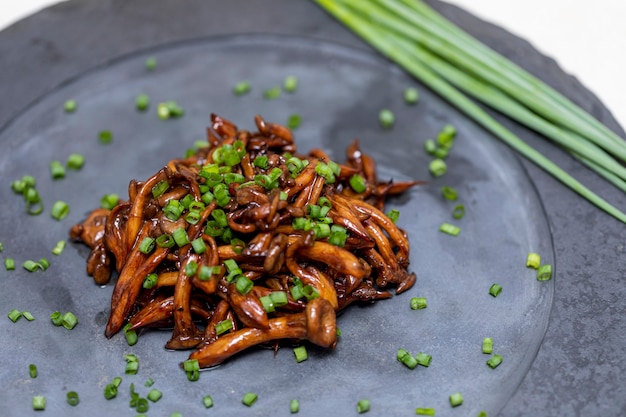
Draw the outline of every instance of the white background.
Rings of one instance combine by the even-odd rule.
[[[514,34],[531,42],[536,49],[555,59],[566,72],[575,76],[589,89],[598,96],[618,120],[622,126],[626,128],[626,0],[595,0],[591,2],[580,0],[528,0],[522,1],[500,0],[448,0],[481,18],[504,28]],[[0,30],[20,19],[58,1],[56,0],[0,0]]]

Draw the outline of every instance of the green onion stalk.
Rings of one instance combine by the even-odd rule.
[[[488,131],[590,202],[622,222],[626,224],[626,215],[580,182],[502,125],[468,96],[480,101],[493,109],[542,134],[620,189],[626,191],[626,169],[619,161],[626,161],[626,142],[568,99],[504,57],[482,44],[420,0],[315,0],[320,6],[377,50],[452,104]]]

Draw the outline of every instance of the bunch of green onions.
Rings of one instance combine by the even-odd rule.
[[[626,142],[589,114],[552,88],[506,58],[481,43],[448,20],[421,0],[315,0],[319,5],[385,56],[397,64],[515,150],[595,205],[626,224],[626,215],[585,186],[542,154],[503,126],[472,100],[469,96],[545,136],[620,189],[626,192],[626,168],[622,164],[626,159]]]

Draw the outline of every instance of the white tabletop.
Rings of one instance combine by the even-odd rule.
[[[624,128],[626,128],[626,50],[623,45],[626,39],[626,2],[619,0],[595,0],[591,3],[580,0],[528,0],[515,2],[498,0],[448,0],[481,18],[496,24],[531,42],[536,49],[555,59],[566,72],[575,76],[589,89],[597,95],[613,114]],[[59,0],[1,0],[0,5],[0,30],[21,19]]]

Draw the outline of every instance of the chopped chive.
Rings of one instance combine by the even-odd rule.
[[[293,348],[293,350],[297,364],[298,363],[302,362],[308,359],[308,353],[305,345],[303,345]]]
[[[463,398],[461,393],[454,393],[449,396],[449,400],[450,404],[452,407],[456,407],[462,405],[463,401]]]
[[[76,316],[71,312],[67,312],[62,316],[61,323],[65,329],[71,330],[78,324],[78,320]]]
[[[490,354],[492,353],[493,345],[493,339],[490,337],[484,337],[482,343],[482,353],[486,354]]]
[[[30,364],[29,367],[29,376],[32,378],[37,378],[38,374],[38,370],[35,364]]]
[[[489,289],[489,294],[493,296],[493,297],[497,297],[502,291],[502,286],[496,283],[495,283],[491,285]]]
[[[73,153],[69,155],[67,162],[67,168],[74,170],[79,170],[83,167],[85,162],[85,158],[82,154]]]
[[[144,386],[147,387],[152,387],[150,386],[154,385],[154,381],[155,383],[154,379],[150,378],[149,378],[145,381]]]
[[[456,189],[452,187],[448,186],[443,186],[441,189],[441,193],[444,198],[445,199],[449,201],[456,201],[458,197],[458,193]]]
[[[432,356],[424,353],[423,352],[419,352],[415,357],[416,360],[419,365],[426,367],[428,367],[432,361]]]
[[[301,116],[298,114],[293,114],[288,117],[286,125],[291,129],[297,129],[301,124]]]
[[[349,178],[349,183],[351,187],[355,192],[359,193],[363,193],[367,188],[367,184],[365,180],[361,175],[356,174]]]
[[[0,243],[0,251],[1,253],[4,249],[3,243],[1,241]]]
[[[220,335],[232,329],[233,327],[233,323],[230,319],[226,319],[219,322],[215,325],[215,330],[217,335]]]
[[[393,223],[397,223],[397,222],[399,218],[400,214],[399,210],[395,209],[393,209],[386,213],[386,215]]]
[[[110,400],[116,397],[118,392],[118,386],[113,383],[110,383],[105,386],[104,391],[104,395],[105,399]]]
[[[417,89],[412,87],[410,87],[405,89],[403,95],[405,103],[412,105],[417,103],[419,98],[419,94]]]
[[[7,271],[14,270],[15,270],[15,262],[13,258],[5,258],[4,261],[5,268]]]
[[[488,417],[488,413],[485,411],[480,411],[477,415],[477,417]]]
[[[13,322],[15,323],[16,322],[22,317],[22,313],[18,310],[16,309],[12,309],[8,314],[8,318]]]
[[[453,218],[458,219],[456,220],[463,218],[465,214],[465,209],[464,205],[460,204],[454,207],[452,213]]]
[[[271,100],[279,98],[281,94],[281,90],[280,87],[275,87],[267,89],[263,92],[263,97],[268,100]]]
[[[64,109],[66,113],[73,113],[77,108],[77,102],[73,99],[69,99],[65,101],[64,105]]]
[[[395,116],[393,112],[391,110],[387,109],[381,109],[379,113],[379,122],[382,127],[386,129],[392,128],[395,122]]]
[[[283,83],[283,87],[285,91],[290,93],[294,92],[297,88],[298,84],[298,80],[296,76],[290,75],[285,78]]]
[[[233,93],[238,96],[244,95],[244,94],[248,93],[251,89],[251,85],[249,81],[243,80],[245,81],[241,81],[236,84],[235,85],[233,89]]]
[[[435,409],[433,408],[416,408],[416,412],[415,413],[416,415],[435,416]]]
[[[63,251],[64,250],[66,245],[66,241],[64,240],[60,240],[62,241],[58,241],[52,251],[53,254],[56,255],[60,255]]]
[[[252,280],[243,275],[240,275],[235,284],[235,286],[238,292],[245,295],[246,294],[253,288],[254,284]]]
[[[444,175],[447,171],[447,165],[445,161],[443,159],[439,158],[434,158],[429,164],[429,170],[432,175],[436,177],[438,177]]]
[[[145,69],[149,71],[156,69],[157,63],[157,61],[155,57],[148,57],[145,62]]]
[[[541,258],[539,254],[530,252],[527,257],[526,266],[530,268],[537,269],[540,267],[541,262]]]
[[[77,392],[73,391],[69,391],[66,395],[66,400],[69,405],[74,406],[78,405],[79,403],[79,397]]]
[[[552,277],[552,266],[549,264],[544,264],[539,267],[537,271],[537,280],[540,281],[547,281],[551,279]]]
[[[158,280],[158,275],[155,273],[149,273],[144,279],[142,286],[145,289],[151,289],[157,284]]]
[[[33,410],[34,410],[38,411],[45,410],[46,406],[46,398],[43,396],[34,396],[32,399],[32,404]]]
[[[28,321],[32,321],[36,319],[35,318],[29,311],[23,311],[22,314],[24,318]]]
[[[503,360],[502,356],[498,354],[494,354],[486,363],[490,368],[494,369],[499,366],[502,362]]]
[[[158,236],[156,239],[156,244],[160,247],[170,248],[174,246],[176,243],[172,235],[166,234],[165,234]]]
[[[243,396],[242,401],[242,403],[247,406],[250,407],[257,401],[258,397],[258,395],[252,392],[248,392]]]
[[[59,221],[65,218],[69,213],[70,209],[68,204],[63,201],[58,200],[54,203],[51,210],[51,215],[54,219]]]
[[[152,187],[151,191],[154,199],[155,198],[156,199],[162,195],[168,190],[169,186],[169,182],[166,180],[161,180],[156,184]]]
[[[290,408],[289,406],[290,412],[290,413],[294,414],[299,412],[300,404],[299,406],[299,401],[296,399],[292,399],[290,402]]]
[[[159,401],[162,397],[162,392],[156,389],[151,389],[147,395],[147,397],[150,401],[155,402]]]
[[[139,251],[144,254],[149,254],[154,250],[155,246],[155,239],[154,239],[150,237],[145,237],[141,242],[139,246]]]
[[[37,263],[38,267],[42,270],[45,270],[49,268],[50,264],[50,262],[45,258],[41,258]]]
[[[449,223],[442,223],[439,228],[440,231],[447,234],[454,236],[458,236],[460,232],[460,228],[457,226],[453,225]]]
[[[63,165],[57,160],[53,160],[49,165],[50,172],[52,179],[57,180],[57,179],[61,179],[65,177],[65,169]]]
[[[137,111],[146,111],[149,107],[150,103],[150,99],[148,95],[144,94],[141,94],[136,97],[135,103]]]
[[[55,326],[61,326],[62,324],[62,319],[63,317],[60,311],[56,311],[52,313],[51,312],[50,318],[52,322]]]
[[[123,330],[128,346],[132,346],[136,344],[138,340],[138,336],[136,330],[132,329],[131,330],[132,325],[133,324],[129,323],[124,326]]]
[[[31,272],[33,272],[40,268],[40,265],[36,262],[31,260],[27,260],[23,262],[22,267],[28,271]]]
[[[190,260],[185,266],[185,273],[188,277],[192,277],[196,275],[198,270],[198,265],[196,261],[192,260]]]
[[[410,299],[410,305],[412,310],[414,310],[423,309],[427,307],[427,299],[423,297],[414,297]]]
[[[177,229],[172,233],[172,236],[177,245],[180,247],[184,246],[190,243],[189,238],[186,231],[183,227],[181,227]]]
[[[364,413],[370,411],[370,409],[371,403],[370,405],[370,400],[366,399],[362,399],[357,402],[357,411],[359,414]]]
[[[400,348],[397,352],[396,357],[396,359],[410,369],[414,369],[418,364],[417,360],[407,351],[404,349]]]
[[[100,131],[98,135],[98,139],[101,144],[109,144],[111,143],[113,139],[113,135],[111,131],[107,130],[102,130],[104,131]]]
[[[213,407],[214,403],[212,398],[211,395],[205,395],[203,398],[203,404],[205,408],[209,408]]]

